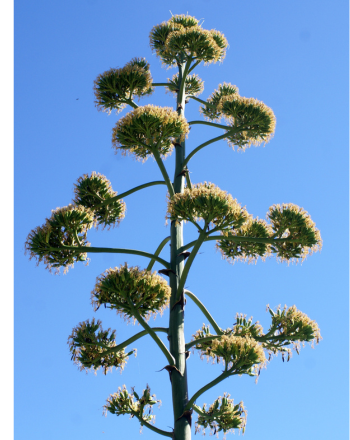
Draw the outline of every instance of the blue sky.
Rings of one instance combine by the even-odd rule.
[[[267,330],[270,321],[265,306],[294,305],[318,322],[323,339],[315,349],[307,346],[287,364],[275,357],[262,373],[257,385],[251,377],[232,377],[202,396],[198,404],[211,403],[227,390],[237,403],[242,399],[249,413],[245,439],[348,439],[348,58],[348,1],[335,1],[215,0],[119,2],[115,0],[35,1],[16,0],[15,7],[15,414],[15,440],[78,438],[103,440],[138,436],[139,423],[126,417],[102,416],[102,408],[108,396],[124,384],[141,391],[148,384],[164,405],[155,411],[157,427],[164,429],[172,425],[170,385],[167,372],[158,372],[166,363],[149,336],[137,341],[138,357],[130,359],[123,373],[85,375],[71,362],[67,342],[68,335],[79,322],[96,316],[105,326],[117,330],[117,341],[121,342],[139,330],[107,310],[92,311],[89,296],[97,276],[106,269],[125,263],[145,267],[148,261],[141,257],[117,255],[92,255],[89,267],[79,264],[66,275],[54,276],[24,256],[24,242],[29,231],[42,223],[54,208],[69,204],[73,196],[73,185],[81,174],[97,171],[107,176],[115,191],[122,192],[146,182],[162,178],[152,158],[143,164],[114,153],[111,147],[111,131],[120,115],[99,113],[94,106],[93,82],[97,75],[112,67],[121,67],[134,57],[145,57],[150,63],[154,82],[164,82],[175,73],[175,69],[165,70],[150,48],[148,36],[152,27],[176,14],[187,13],[204,20],[203,27],[223,31],[230,45],[224,63],[198,67],[195,72],[204,80],[205,89],[200,98],[205,99],[224,81],[237,85],[242,96],[257,98],[273,109],[277,120],[275,137],[264,147],[252,147],[243,153],[231,150],[225,141],[209,145],[190,161],[192,183],[210,181],[227,191],[253,215],[264,219],[269,207],[276,203],[295,203],[308,211],[320,230],[324,243],[322,252],[312,255],[301,265],[278,264],[273,258],[250,265],[239,263],[232,265],[221,259],[212,242],[206,243],[194,264],[186,286],[200,298],[223,328],[232,326],[237,311],[252,316]],[[90,231],[88,238],[92,245],[139,249],[152,252],[170,231],[165,225],[166,197],[165,186],[156,186],[126,197],[127,214],[119,227],[109,231]],[[189,395],[219,374],[221,368],[200,360],[198,354],[192,354],[188,363]],[[206,320],[188,299],[185,312],[187,341]],[[192,127],[187,144],[188,152],[204,141],[220,134],[214,127]],[[173,107],[173,96],[158,87],[155,93],[139,103]],[[196,101],[186,106],[187,120],[201,119]],[[197,235],[191,226],[185,226],[185,243]],[[167,327],[168,311],[153,324]],[[164,164],[173,176],[174,156],[170,156]],[[142,439],[153,439],[155,434],[144,428]],[[161,256],[167,259],[168,247]]]

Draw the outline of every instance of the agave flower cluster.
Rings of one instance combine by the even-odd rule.
[[[155,423],[155,417],[152,413],[153,407],[156,403],[161,404],[161,400],[156,400],[156,396],[150,394],[150,389],[148,385],[146,387],[141,398],[139,396],[133,389],[131,393],[128,392],[124,384],[122,389],[120,386],[117,393],[111,394],[104,406],[104,412],[106,416],[108,411],[109,412],[118,416],[128,414],[132,417],[136,416],[141,420],[148,423]]]
[[[147,320],[149,319],[150,315],[162,314],[169,303],[171,293],[171,289],[165,280],[155,272],[151,272],[146,270],[141,270],[137,267],[130,267],[126,264],[119,267],[107,269],[101,276],[97,277],[97,281],[94,289],[92,292],[92,303],[96,311],[103,303],[112,309],[116,309],[118,314],[128,321],[131,318],[135,319],[135,313],[137,313]]]
[[[134,154],[138,160],[145,161],[149,155],[154,154],[154,150],[157,150],[161,156],[165,157],[171,153],[173,149],[173,141],[178,140],[183,141],[189,131],[189,126],[185,118],[169,107],[159,107],[151,105],[147,105],[138,108],[130,112],[124,117],[119,120],[113,130],[112,143],[116,150],[122,150],[122,154]]]
[[[314,252],[322,250],[322,241],[320,233],[310,216],[303,208],[293,204],[278,204],[270,207],[267,217],[271,222],[276,238],[289,238],[281,242],[277,242],[271,248],[272,252],[276,253],[280,261],[296,261],[299,259],[303,260]]]
[[[220,32],[216,30],[206,30],[201,27],[198,20],[193,17],[186,15],[174,15],[167,21],[153,27],[150,34],[150,44],[152,49],[162,61],[164,65],[171,67],[189,60],[194,60],[198,62],[204,61],[206,64],[215,63],[224,59],[228,44],[224,35]]]
[[[115,108],[118,114],[128,103],[129,105],[135,96],[139,98],[144,96],[149,95],[153,92],[152,83],[152,79],[149,68],[149,63],[143,58],[134,58],[122,68],[119,69],[113,68],[99,75],[94,82],[95,104],[99,111],[103,111],[109,113]]]
[[[233,149],[236,145],[241,152],[252,145],[258,146],[259,144],[269,142],[274,135],[276,123],[276,119],[272,109],[265,105],[264,103],[253,98],[248,98],[240,96],[237,87],[229,83],[219,84],[218,89],[214,91],[207,101],[208,104],[200,109],[205,118],[214,121],[219,121],[223,116],[228,124],[227,139],[228,143]]]
[[[237,261],[242,261],[250,263],[252,262],[256,262],[259,256],[263,260],[271,254],[271,246],[269,243],[265,243],[254,241],[241,241],[237,242],[223,239],[218,242],[216,246],[222,254],[223,258],[232,263],[232,264]],[[239,228],[233,228],[223,231],[222,234],[227,237],[246,237],[258,239],[263,238],[271,238],[273,235],[273,228],[262,219],[254,219],[250,218]]]
[[[318,324],[312,320],[304,313],[297,309],[295,305],[288,308],[285,305],[283,309],[278,307],[275,313],[269,306],[268,310],[272,317],[272,323],[268,333],[273,335],[270,341],[268,341],[263,345],[271,352],[276,354],[279,351],[283,351],[284,346],[292,344],[293,348],[299,353],[300,343],[309,342],[318,344],[322,338]]]
[[[263,347],[253,338],[249,336],[235,336],[230,329],[227,333],[208,341],[201,341],[194,347],[200,351],[201,358],[206,355],[207,359],[218,363],[222,362],[225,366],[225,368],[231,371],[235,374],[243,374],[256,375],[256,372],[266,365],[266,359]],[[205,338],[212,336],[209,331],[209,327],[204,325],[201,330],[197,331],[193,340]]]
[[[113,369],[113,367],[123,370],[129,355],[137,352],[134,350],[126,354],[124,349],[116,351],[112,349],[116,348],[115,335],[115,330],[111,331],[111,329],[103,330],[100,321],[93,318],[90,324],[89,320],[79,323],[77,327],[73,328],[72,332],[68,339],[68,342],[74,363],[78,365],[81,371],[84,370],[88,371],[92,369],[96,373],[99,368],[102,368],[105,374]]]
[[[279,262],[294,262],[303,261],[306,257],[314,252],[322,250],[322,241],[320,233],[310,216],[304,209],[292,204],[284,204],[282,205],[274,205],[270,207],[266,217],[271,221],[270,225],[263,220],[249,218],[240,228],[230,228],[221,233],[226,237],[237,237],[237,240],[224,239],[217,242],[217,247],[222,254],[223,258],[227,260],[233,264],[237,261],[241,261],[256,262],[259,256],[263,259],[275,253]],[[260,239],[270,239],[270,242],[264,242]],[[247,237],[247,241],[244,241],[243,237]]]
[[[50,270],[54,269],[57,274],[62,266],[67,271],[69,267],[73,267],[75,262],[80,261],[87,261],[86,253],[79,251],[79,247],[90,245],[86,240],[87,232],[94,224],[95,220],[93,211],[83,206],[70,205],[52,210],[52,216],[47,219],[43,225],[36,228],[30,232],[25,243],[25,251],[33,258],[37,259],[38,264],[42,261],[46,264],[46,268]]]
[[[242,208],[240,204],[231,195],[209,182],[205,182],[202,184],[193,185],[192,188],[185,188],[183,193],[178,193],[168,199],[168,216],[171,221],[186,221],[195,222],[203,220],[218,229],[222,229],[230,226],[237,228],[243,225],[250,217],[245,208]]]
[[[197,96],[203,92],[204,88],[204,83],[197,74],[186,75],[184,90],[185,96],[191,95],[193,96]],[[179,73],[173,75],[172,79],[168,79],[168,84],[167,89],[175,95],[177,96],[177,92],[178,92],[180,88],[179,79]]]
[[[195,429],[196,433],[202,432],[204,436],[206,427],[210,429],[210,435],[215,435],[218,437],[219,432],[223,431],[224,435],[224,440],[227,433],[234,433],[236,428],[244,433],[246,425],[247,412],[242,402],[235,405],[233,399],[230,399],[230,394],[224,393],[223,397],[217,398],[209,408],[207,411],[205,403],[201,409],[195,405],[195,409],[199,414]]]
[[[92,210],[94,214],[95,221],[97,225],[101,225],[102,227],[119,225],[120,221],[125,217],[126,205],[121,199],[117,200],[111,200],[117,198],[117,192],[113,191],[109,180],[105,176],[98,173],[92,172],[91,175],[85,174],[77,180],[77,182],[74,186],[75,199],[72,201],[76,204],[81,205]]]

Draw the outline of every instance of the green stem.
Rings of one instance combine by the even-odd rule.
[[[78,247],[72,246],[67,246],[63,245],[62,248],[50,248],[50,252],[52,250],[57,250],[59,251],[63,249],[72,250],[78,253],[117,253],[137,255],[142,256],[148,258],[154,259],[160,263],[168,269],[170,269],[170,264],[163,259],[159,257],[149,253],[141,251],[130,249],[114,248],[94,247],[82,246]]]
[[[130,99],[126,99],[128,100],[125,100],[125,102],[135,109],[139,107],[135,102]]]
[[[190,268],[202,244],[207,236],[206,229],[208,223],[206,221],[203,229],[200,233],[198,238],[189,257],[188,258],[182,273],[177,291],[177,300],[179,300],[184,289],[184,288]]]
[[[169,365],[174,365],[175,361],[173,357],[162,341],[156,334],[154,331],[146,322],[135,307],[130,299],[128,299],[128,302],[134,316],[140,324],[147,332],[153,339],[159,347],[167,359],[169,363]]]
[[[168,188],[169,194],[171,198],[174,194],[174,189],[162,160],[160,156],[160,154],[157,148],[153,147],[151,149],[155,159],[159,167],[165,181]]]
[[[165,431],[158,428],[157,428],[151,424],[144,420],[139,415],[139,414],[133,411],[131,413],[141,422],[141,426],[145,426],[151,430],[161,435],[169,437],[173,437],[173,433],[171,432]]]
[[[185,293],[188,297],[192,299],[192,300],[199,308],[208,320],[213,327],[217,335],[223,335],[224,333],[213,318],[207,309],[203,304],[193,293],[186,289],[185,288]]]
[[[206,106],[211,107],[215,109],[216,109],[216,106],[213,104],[209,103],[206,101],[200,99],[192,95],[188,95],[187,98],[190,98],[195,100],[202,104],[204,104]]]
[[[228,377],[232,374],[229,369],[229,371],[224,372],[219,376],[215,379],[197,391],[189,401],[185,408],[185,411],[191,409],[193,404],[200,395],[222,381]]]
[[[161,252],[166,244],[171,238],[171,236],[168,236],[161,242],[156,250],[155,254],[154,254],[157,258]],[[151,271],[156,260],[153,258],[150,262],[146,269],[147,271]]]
[[[188,350],[192,347],[198,344],[199,344],[212,341],[213,340],[222,338],[221,337],[221,335],[213,335],[203,338],[197,339],[186,344],[186,350]]]
[[[186,93],[184,93],[185,89],[185,85],[187,74],[191,64],[192,60],[192,58],[189,58],[186,63],[183,74],[180,87],[178,92],[181,97]]]
[[[103,206],[108,205],[118,200],[131,194],[144,188],[156,185],[166,185],[166,181],[154,181],[144,184],[140,185],[132,189],[122,193],[116,196],[106,200],[103,202],[97,205],[93,206],[93,209],[99,208]]]
[[[232,126],[229,126],[215,123],[206,121],[197,120],[195,121],[191,121],[187,123],[190,125],[196,125],[196,124],[212,126],[217,128],[221,128],[227,130],[229,130],[233,128]],[[240,129],[243,130],[243,129],[244,128]]]
[[[185,175],[186,179],[187,187],[190,189],[192,189],[191,178],[190,180],[189,170]]]
[[[205,142],[197,147],[188,155],[184,161],[184,166],[186,166],[191,158],[199,151],[203,148],[210,144],[218,141],[227,137],[231,132],[232,131],[228,132],[227,132],[224,134],[211,139],[210,140]]]
[[[199,63],[200,65],[201,60],[199,60],[195,62],[188,71],[187,73],[189,74]]]
[[[129,345],[133,342],[150,333],[147,332],[149,331],[144,330],[131,337],[122,343],[116,346],[111,348],[103,344],[97,343],[98,342],[92,343],[90,343],[84,342],[84,345],[96,345],[106,349],[106,351],[100,354],[102,355],[97,358],[99,359],[111,353],[119,352],[120,351],[124,348]],[[151,329],[155,332],[163,332],[167,334],[168,334],[168,328],[162,327],[154,327]]]

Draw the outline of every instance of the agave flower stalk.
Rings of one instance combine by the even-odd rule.
[[[223,258],[229,262],[262,260],[275,254],[280,262],[301,261],[322,247],[321,235],[308,213],[295,204],[275,204],[270,207],[265,220],[255,218],[228,193],[209,182],[191,184],[189,163],[200,150],[224,138],[229,145],[241,151],[270,141],[274,133],[276,120],[272,110],[257,99],[241,97],[237,86],[224,82],[205,100],[196,97],[204,90],[204,81],[192,72],[200,62],[208,64],[224,60],[228,43],[221,31],[203,29],[198,19],[187,15],[176,15],[152,29],[150,35],[151,46],[166,67],[177,67],[177,73],[167,82],[153,82],[148,62],[143,58],[134,58],[122,68],[113,68],[97,77],[94,86],[97,109],[109,113],[114,110],[118,113],[128,106],[132,110],[120,119],[113,130],[112,144],[117,152],[133,155],[135,159],[144,162],[152,155],[163,179],[142,184],[120,194],[113,190],[111,182],[99,173],[84,174],[75,184],[73,204],[54,210],[45,223],[30,232],[25,245],[26,252],[39,263],[44,262],[48,269],[67,271],[74,263],[87,262],[87,254],[108,253],[143,256],[149,260],[145,269],[124,265],[108,269],[98,277],[91,295],[95,313],[102,306],[113,310],[126,321],[138,322],[144,329],[122,342],[116,341],[116,330],[103,330],[100,320],[84,321],[74,328],[68,340],[72,358],[81,369],[107,372],[113,369],[123,370],[131,354],[137,351],[132,345],[145,335],[150,335],[155,345],[164,355],[164,368],[169,372],[173,407],[173,425],[170,432],[155,426],[152,407],[158,402],[147,384],[141,398],[134,389],[130,393],[124,386],[108,398],[104,411],[118,416],[128,414],[157,434],[177,440],[191,440],[192,411],[197,412],[196,432],[210,428],[210,433],[244,431],[246,426],[246,411],[242,402],[235,405],[227,393],[217,398],[209,408],[197,405],[197,400],[207,391],[227,378],[244,374],[257,377],[273,355],[280,353],[290,359],[291,349],[298,351],[305,342],[318,343],[322,338],[317,324],[294,306],[268,310],[273,323],[265,334],[259,323],[239,313],[232,328],[222,328],[201,301],[200,296],[186,289],[185,285],[202,243],[214,241]],[[93,246],[87,241],[88,231],[94,227],[110,228],[118,225],[125,218],[126,204],[123,199],[136,192],[157,185],[165,185],[168,192],[167,219],[171,221],[170,234],[161,241],[153,254],[142,250]],[[211,360],[224,364],[221,374],[189,396],[186,364],[190,349]],[[184,315],[185,296],[191,299],[215,331],[215,335],[205,323],[186,344]],[[152,105],[138,106],[133,99],[150,95],[156,86],[165,88],[175,95],[175,109]],[[205,125],[225,132],[195,147],[187,154],[185,143],[190,127]],[[187,122],[185,118],[185,105],[191,101],[201,104],[200,111],[206,120]],[[151,315],[161,314],[169,306],[169,327],[151,327],[147,321]],[[185,222],[191,222],[198,230],[198,238],[184,245],[183,230]],[[175,170],[173,180],[169,175],[163,160],[175,151]],[[170,257],[160,257],[166,244],[170,244]],[[169,343],[167,347],[157,333],[166,333]],[[151,272],[156,262],[163,266],[157,272]]]

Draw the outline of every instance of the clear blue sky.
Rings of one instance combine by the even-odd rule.
[[[135,1],[91,0],[29,1],[17,0],[15,4],[15,425],[15,440],[109,439],[138,438],[139,423],[126,417],[102,416],[102,408],[107,397],[124,384],[141,391],[148,384],[164,405],[156,413],[156,425],[163,429],[172,426],[171,399],[168,372],[155,372],[165,366],[163,356],[149,337],[137,341],[138,357],[130,359],[123,373],[85,375],[71,362],[67,344],[68,335],[79,322],[96,316],[104,325],[117,330],[117,341],[121,342],[140,329],[125,323],[111,311],[103,309],[94,314],[90,304],[90,294],[97,276],[106,269],[125,262],[145,268],[147,261],[141,257],[92,255],[89,267],[78,265],[66,275],[54,276],[24,256],[24,242],[30,230],[43,223],[51,209],[71,203],[74,182],[84,173],[99,172],[111,180],[114,191],[123,192],[142,183],[162,178],[152,158],[143,164],[114,153],[111,147],[111,131],[119,116],[98,113],[94,106],[93,81],[97,75],[112,67],[121,67],[133,57],[147,57],[155,83],[164,81],[176,72],[164,69],[149,47],[149,32],[153,26],[170,18],[170,14],[187,13],[204,20],[203,28],[217,29],[225,34],[230,46],[224,63],[197,68],[196,72],[205,82],[204,100],[224,81],[237,85],[242,96],[257,98],[272,108],[277,118],[276,133],[270,144],[239,153],[232,151],[223,140],[197,154],[190,164],[192,182],[210,181],[232,194],[252,215],[264,218],[269,207],[276,203],[295,203],[308,211],[321,232],[324,243],[322,252],[312,255],[301,265],[278,264],[274,259],[251,265],[237,263],[233,266],[221,259],[212,242],[205,245],[195,262],[187,286],[199,296],[223,328],[232,326],[237,311],[252,316],[267,329],[270,321],[265,306],[295,305],[319,323],[323,340],[314,350],[309,345],[285,364],[278,356],[263,370],[257,385],[251,377],[230,378],[202,396],[198,404],[209,403],[227,390],[238,403],[242,399],[249,413],[245,440],[348,439],[348,52],[348,1],[310,0],[306,1],[248,0]],[[92,245],[134,248],[152,252],[170,231],[165,225],[166,195],[164,186],[147,189],[126,198],[127,214],[120,227],[110,231],[91,231],[88,238]],[[188,361],[189,395],[219,374],[221,366],[211,366],[194,354]],[[187,341],[206,320],[188,299],[185,313]],[[214,127],[193,126],[187,145],[188,152],[209,138],[219,135]],[[158,88],[154,94],[139,103],[174,106],[173,96]],[[195,101],[185,107],[188,121],[200,118]],[[194,229],[186,226],[185,243],[195,237]],[[148,440],[157,435],[144,428],[141,439]],[[174,159],[173,155],[166,160],[166,166],[173,175]],[[167,327],[168,311],[155,324]]]

